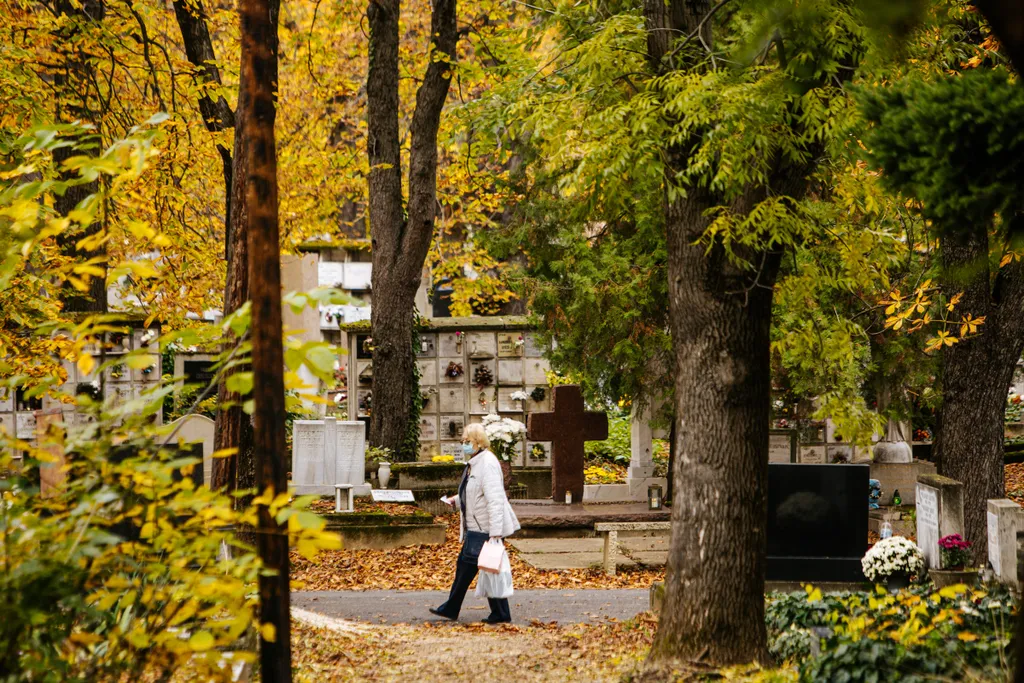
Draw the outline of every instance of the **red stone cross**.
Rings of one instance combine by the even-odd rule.
[[[584,487],[584,441],[606,440],[608,436],[607,415],[603,412],[585,411],[579,385],[561,385],[553,388],[552,412],[530,413],[527,417],[527,437],[532,441],[552,441],[552,496],[555,502],[564,501],[566,490],[571,491],[573,503],[582,502]]]

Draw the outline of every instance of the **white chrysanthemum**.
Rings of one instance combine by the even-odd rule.
[[[918,574],[924,570],[924,558],[918,546],[904,537],[896,536],[882,539],[869,550],[862,559],[862,568],[866,578],[872,581],[881,581],[896,573]]]

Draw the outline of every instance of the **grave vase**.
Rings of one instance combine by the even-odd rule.
[[[889,592],[894,594],[909,587],[911,583],[910,579],[910,575],[904,572],[898,572],[886,578],[886,586]]]
[[[383,461],[379,463],[377,475],[380,488],[386,488],[390,478],[391,471],[390,464]]]

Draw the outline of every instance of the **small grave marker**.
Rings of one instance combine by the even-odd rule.
[[[373,489],[371,492],[372,501],[377,502],[402,503],[414,503],[415,501],[412,490],[397,490]]]
[[[940,538],[955,533],[964,534],[962,484],[955,480],[937,475],[928,474],[918,476],[916,493],[917,542],[925,558],[928,569],[941,569],[941,557],[938,542]]]

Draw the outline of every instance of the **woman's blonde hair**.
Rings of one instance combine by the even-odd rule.
[[[479,450],[484,450],[489,448],[490,444],[485,428],[482,424],[475,423],[467,425],[464,429],[463,434],[464,439],[468,440],[473,447]]]

